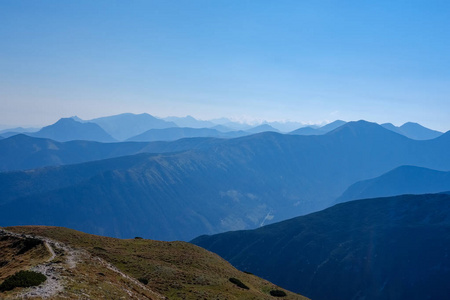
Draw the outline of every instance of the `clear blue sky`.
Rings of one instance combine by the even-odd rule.
[[[445,131],[450,129],[450,1],[391,1],[301,1],[264,0],[152,1],[106,1],[76,0],[70,1],[0,0],[0,124],[17,125],[45,125],[55,122],[58,118],[76,115],[84,119],[126,112],[145,112],[158,116],[183,116],[189,114],[201,119],[221,117],[312,122],[364,119],[381,123],[390,122],[399,125],[407,121],[415,121],[432,128]]]

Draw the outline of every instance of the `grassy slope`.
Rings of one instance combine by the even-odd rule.
[[[147,287],[166,296],[170,299],[275,299],[269,294],[271,290],[280,288],[256,276],[240,272],[218,256],[199,247],[185,242],[166,242],[138,239],[124,240],[91,235],[65,228],[53,227],[25,226],[7,228],[11,231],[48,237],[67,244],[73,247],[85,249],[93,255],[98,256],[118,267],[119,269],[135,278],[146,278],[149,282]],[[242,289],[229,282],[230,277],[238,278],[248,286],[249,290]],[[307,299],[299,295],[286,291],[287,295],[284,299]]]
[[[43,262],[50,257],[50,254],[43,243],[40,243],[27,251],[26,240],[13,237],[8,237],[0,236],[0,283],[7,277],[20,270],[26,270],[35,265]]]
[[[52,271],[48,275],[44,269],[36,270],[40,273],[46,274],[47,280],[36,288],[18,288],[0,293],[0,299],[118,299],[164,299],[164,297],[143,286],[135,280],[121,276],[115,271],[110,269],[104,262],[94,257],[85,251],[75,251],[74,256],[65,250],[54,248],[55,258],[41,239],[37,245],[27,246],[27,238],[20,236],[15,237],[6,235],[0,232],[0,283],[7,277],[21,270],[28,270],[38,265],[45,266]]]

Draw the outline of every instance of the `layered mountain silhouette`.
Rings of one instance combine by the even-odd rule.
[[[420,140],[424,140],[433,139],[439,137],[443,133],[438,131],[427,128],[417,123],[409,122],[402,125],[403,126],[398,127],[390,123],[380,124],[385,128],[395,132],[399,133],[412,139]]]
[[[88,141],[109,142],[114,142],[115,140],[99,126],[94,123],[84,122],[86,123],[79,122],[71,118],[62,118],[53,124],[45,127],[34,133],[24,133],[33,137],[46,138],[62,142],[74,140],[84,140]]]
[[[216,253],[232,263],[238,269],[256,274],[283,287],[300,293],[312,299],[447,299],[450,292],[448,281],[450,277],[450,258],[448,254],[450,247],[450,194],[428,194],[426,195],[406,195],[394,197],[360,200],[340,204],[320,212],[270,225],[254,230],[229,232],[212,236],[204,236],[194,239],[193,243]]]
[[[244,130],[249,133],[256,134],[254,133],[271,132],[278,132],[280,131],[276,129],[268,124],[264,124],[254,127]]]
[[[223,125],[216,125],[212,127],[211,128],[216,130],[220,132],[227,132],[234,131],[234,130],[230,128]]]
[[[249,133],[242,131],[221,132],[215,129],[209,128],[195,128],[177,127],[172,128],[160,129],[151,129],[139,135],[130,138],[126,141],[148,141],[146,142],[155,141],[174,141],[183,138],[208,137],[229,138],[238,137],[248,135]]]
[[[291,132],[290,133],[290,134],[301,135],[321,135],[329,132],[347,123],[347,122],[341,120],[337,120],[333,122],[318,128],[309,126],[300,128]]]
[[[11,128],[5,129],[0,131],[0,136],[4,138],[10,137],[21,133],[29,133],[36,132],[40,130],[40,128],[32,128],[14,127],[16,128]]]
[[[154,153],[179,152],[191,149],[207,147],[215,141],[208,138],[186,139],[173,142],[133,143],[129,142],[115,143],[103,143],[87,141],[79,141],[59,142],[48,139],[30,137],[26,135],[20,134],[0,141],[0,171],[10,171],[31,169],[40,167],[73,164],[116,157],[136,154],[145,152]]]
[[[217,125],[217,124],[210,121],[208,121],[198,120],[193,117],[189,115],[185,117],[167,117],[162,119],[166,121],[175,123],[178,127],[199,128],[211,128]]]
[[[450,170],[450,159],[448,152],[450,145],[450,132],[434,140],[422,141],[412,140],[372,123],[360,121],[348,123],[324,135],[316,136],[285,135],[269,132],[232,139],[185,139],[170,143],[158,142],[172,151],[176,144],[180,152],[174,153],[144,154],[107,160],[100,163],[105,167],[98,167],[90,163],[41,169],[32,171],[3,173],[0,177],[3,199],[8,199],[8,203],[0,204],[0,226],[23,224],[40,224],[66,226],[91,233],[122,237],[142,236],[165,240],[178,239],[187,240],[201,234],[253,228],[322,209],[328,206],[353,183],[378,176],[402,165],[413,165],[440,170]],[[75,176],[79,176],[77,180],[69,181]],[[26,213],[21,207],[29,207]],[[40,189],[29,189],[37,185]]]
[[[417,194],[434,193],[450,191],[450,172],[446,172],[411,166],[402,166],[391,171],[376,178],[358,182],[350,186],[336,201],[336,203],[345,202],[358,199],[381,197],[392,196],[404,194]]]
[[[300,122],[288,121],[281,122],[277,121],[273,121],[275,122],[267,122],[267,124],[281,132],[286,133],[290,132],[304,126],[306,125]]]
[[[97,118],[89,121],[99,125],[114,138],[120,141],[122,141],[151,129],[160,129],[164,128],[177,127],[175,123],[162,120],[150,115],[146,113],[140,114],[126,113],[112,116]]]

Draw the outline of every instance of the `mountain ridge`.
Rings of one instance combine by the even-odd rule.
[[[339,204],[325,210],[251,230],[230,232],[209,236],[201,236],[191,242],[219,254],[239,269],[257,274],[280,285],[315,299],[446,299],[450,290],[445,280],[450,276],[450,259],[445,255],[450,243],[450,194],[427,194],[425,195],[406,195],[384,198],[358,200]]]
[[[122,237],[137,235],[166,240],[192,238],[201,234],[256,227],[322,209],[328,206],[352,184],[357,181],[378,176],[396,167],[409,164],[436,169],[450,169],[450,159],[448,152],[450,141],[441,137],[437,140],[425,141],[412,140],[372,123],[354,122],[327,134],[319,136],[298,136],[267,132],[228,140],[214,139],[208,140],[205,146],[199,146],[176,153],[166,153],[141,158],[121,169],[96,170],[88,171],[84,181],[67,187],[56,187],[50,191],[26,195],[26,190],[4,191],[4,199],[11,199],[10,203],[0,205],[0,225],[20,224],[34,224],[61,225],[93,233]],[[8,187],[23,187],[36,184],[37,180],[18,173],[0,175],[0,185]],[[50,179],[54,176],[70,177],[75,167],[63,167],[56,169],[38,170]],[[28,206],[42,213],[25,217],[17,207]],[[69,206],[80,207],[80,200],[84,206],[83,211],[68,211]],[[186,139],[175,143],[191,143],[196,140]],[[59,218],[69,212],[68,218]],[[96,215],[103,211],[101,219]],[[76,168],[87,168],[86,164]]]
[[[375,178],[357,182],[350,186],[335,202],[336,204],[353,200],[359,199],[381,197],[394,196],[404,194],[415,194],[436,193],[450,190],[450,172],[438,171],[430,169],[413,166],[401,166],[382,175]]]

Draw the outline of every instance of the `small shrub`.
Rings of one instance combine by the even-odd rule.
[[[133,239],[144,239],[141,237],[136,237]]]
[[[139,281],[145,285],[147,285],[149,281],[147,280],[149,279],[143,278],[138,278]]]
[[[23,254],[39,245],[42,245],[43,243],[42,241],[37,239],[31,238],[23,238],[25,239],[18,240],[11,245],[11,248],[18,249],[17,255]]]
[[[107,250],[101,247],[96,246],[92,249],[100,251],[105,251]]]
[[[5,279],[5,280],[0,286],[0,291],[8,291],[13,289],[16,287],[26,287],[37,286],[46,281],[47,277],[43,274],[37,272],[31,271],[20,271],[10,276]]]
[[[250,288],[247,286],[238,279],[234,278],[229,278],[229,281],[241,288],[248,290]]]
[[[270,293],[271,296],[278,297],[283,297],[287,296],[285,292],[281,290],[271,290]]]

